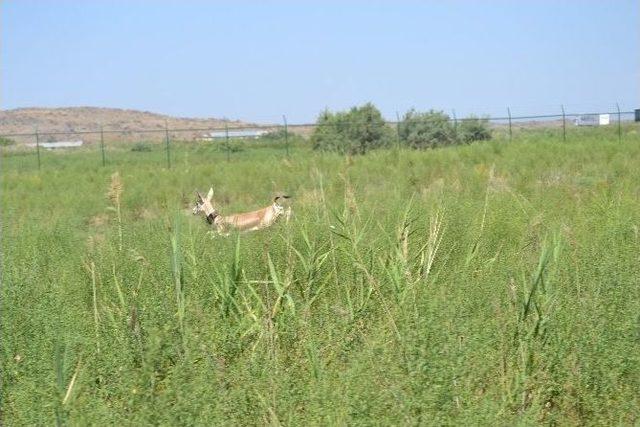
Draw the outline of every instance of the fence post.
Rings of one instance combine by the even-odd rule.
[[[100,139],[102,158],[102,166],[104,167],[106,164],[105,156],[104,139],[103,127],[101,124],[100,129]]]
[[[165,122],[165,130],[166,144],[167,164],[167,169],[171,169],[170,147],[170,142],[168,125],[168,121],[166,119]]]
[[[400,117],[398,112],[396,110],[396,128],[397,144],[397,148],[400,149],[401,144],[400,125]]]
[[[456,141],[458,138],[458,123],[456,114],[455,109],[452,109],[452,113],[454,121],[454,134]]]
[[[283,115],[284,129],[285,139],[286,155],[288,159],[289,157],[289,148],[288,129],[287,120],[285,115]]]
[[[229,123],[225,122],[225,134],[227,161],[228,163],[230,160],[230,152],[229,139],[228,124]]]
[[[509,130],[509,142],[512,142],[512,118],[509,106],[507,109],[508,111]]]
[[[618,119],[618,137],[620,143],[622,141],[621,124],[621,114],[619,106],[620,105],[616,102],[617,111]]]
[[[566,117],[565,110],[563,105],[561,105],[563,122],[563,142],[566,142]]]
[[[35,133],[36,140],[37,156],[38,168],[40,171],[41,166],[40,149],[39,138],[39,134],[38,129],[36,126]]]

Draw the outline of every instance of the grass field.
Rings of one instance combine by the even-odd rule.
[[[503,140],[420,152],[385,150],[354,158],[314,153],[297,145],[287,161],[280,150],[264,148],[240,152],[227,164],[224,153],[204,146],[174,149],[172,170],[165,169],[162,148],[146,153],[112,152],[107,167],[100,167],[100,152],[46,153],[40,173],[32,156],[6,155],[2,160],[2,363],[1,412],[4,425],[477,425],[551,424],[628,425],[640,424],[640,134],[629,126],[620,144],[613,131],[593,129],[563,140],[540,131],[521,136],[511,144]],[[190,216],[195,188],[205,192],[212,185],[223,212],[260,208],[278,190],[293,194],[293,222],[250,234],[210,238],[204,219]]]

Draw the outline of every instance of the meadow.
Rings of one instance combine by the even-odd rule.
[[[531,425],[637,425],[640,421],[640,133],[629,124],[620,143],[612,129],[573,130],[567,141],[543,130],[522,133],[512,143],[499,136],[488,142],[422,151],[386,149],[355,157],[316,153],[300,142],[285,159],[281,149],[263,147],[236,152],[230,162],[212,145],[176,145],[169,171],[160,145],[149,152],[112,151],[104,168],[98,151],[44,153],[40,172],[32,155],[6,153],[2,159],[1,417],[3,425]],[[293,221],[257,232],[212,238],[204,218],[191,216],[195,189],[206,192],[211,185],[223,213],[264,207],[277,190],[292,194]]]

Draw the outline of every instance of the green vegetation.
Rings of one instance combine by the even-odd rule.
[[[15,145],[15,141],[9,138],[5,137],[0,137],[0,147]]]
[[[315,150],[332,151],[344,154],[364,154],[370,150],[387,146],[393,141],[394,133],[392,129],[387,126],[379,110],[371,102],[359,107],[353,107],[347,112],[339,112],[333,113],[326,111],[322,113],[318,119],[311,140]]]
[[[152,151],[152,145],[148,143],[144,142],[140,142],[133,144],[130,151],[135,152],[148,152]]]
[[[567,140],[534,132],[517,133],[510,144],[499,129],[491,141],[424,151],[385,149],[354,157],[318,152],[297,144],[286,161],[281,146],[247,149],[227,162],[216,144],[174,144],[172,154],[173,170],[166,170],[163,149],[135,155],[125,148],[107,152],[107,167],[100,167],[100,151],[43,152],[40,173],[33,154],[7,152],[2,159],[2,254],[0,393],[3,424],[16,425],[334,425],[633,425],[640,422],[640,135],[630,126],[620,144],[613,129],[572,130]],[[210,238],[205,220],[189,215],[196,188],[204,192],[210,185],[223,212],[253,209],[268,203],[273,192],[285,190],[294,196],[292,223],[238,236]]]
[[[483,119],[472,116],[461,120],[459,125],[454,124],[448,115],[440,111],[432,110],[422,113],[410,109],[404,116],[399,126],[399,136],[404,145],[413,148],[422,149],[463,143],[467,144],[472,142],[491,139],[492,133],[488,119]]]
[[[439,111],[431,110],[425,113],[420,113],[410,109],[404,116],[399,128],[400,139],[409,147],[414,148],[433,148],[439,146],[450,145],[456,143],[456,135],[454,127],[450,122],[449,116]]]
[[[460,124],[457,130],[457,141],[464,143],[469,143],[477,141],[482,141],[491,139],[492,134],[488,118],[480,118],[473,116],[471,116],[460,121]]]
[[[441,111],[416,112],[413,108],[405,114],[395,131],[385,122],[379,110],[371,102],[359,107],[354,107],[347,112],[333,113],[326,111],[319,116],[311,138],[313,148],[317,150],[337,152],[341,154],[364,154],[373,149],[388,147],[395,141],[413,149],[423,149],[458,144],[462,144],[491,139],[492,133],[488,119],[483,119],[473,116],[461,120],[458,127],[448,115]]]
[[[280,128],[280,129],[269,132],[261,136],[259,139],[260,142],[264,142],[269,144],[276,143],[284,143],[287,139],[290,144],[303,144],[304,142],[303,138],[299,135],[289,130],[285,132],[285,128]]]

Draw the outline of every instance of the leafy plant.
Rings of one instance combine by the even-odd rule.
[[[487,118],[480,118],[473,116],[461,120],[458,126],[457,133],[457,140],[463,143],[470,143],[476,141],[488,140],[492,138],[492,133],[489,122]]]
[[[3,155],[1,173],[2,249],[0,393],[2,419],[13,425],[263,425],[548,425],[635,425],[640,411],[639,292],[640,192],[640,133],[627,133],[621,142],[613,128],[573,129],[565,144],[544,132],[516,133],[510,145],[497,141],[425,151],[380,149],[347,160],[336,152],[316,152],[302,145],[287,158],[270,143],[254,146],[230,161],[211,144],[176,143],[171,146],[178,168],[164,169],[165,153],[161,148],[137,157],[126,148],[110,152],[110,164],[119,168],[100,167],[97,149],[49,156],[40,171],[34,157]],[[294,216],[289,223],[250,233],[212,238],[207,220],[184,211],[193,205],[193,190],[215,187],[215,205],[222,212],[248,211],[266,203],[275,189],[291,192]]]
[[[135,144],[134,144],[131,149],[132,152],[148,152],[152,151],[152,147],[151,144],[143,142],[139,142]]]
[[[15,145],[15,141],[9,138],[5,137],[0,137],[0,146],[2,146],[2,147]]]
[[[353,107],[347,112],[339,112],[333,113],[326,111],[321,114],[317,121],[311,140],[314,150],[333,151],[343,154],[364,154],[370,150],[390,145],[393,138],[393,131],[386,124],[379,110],[371,102],[359,107]]]
[[[412,148],[433,148],[439,146],[454,144],[456,142],[455,131],[450,121],[449,116],[442,112],[432,110],[422,113],[416,111],[412,109],[405,114],[399,126],[399,133],[401,141],[406,145]]]

